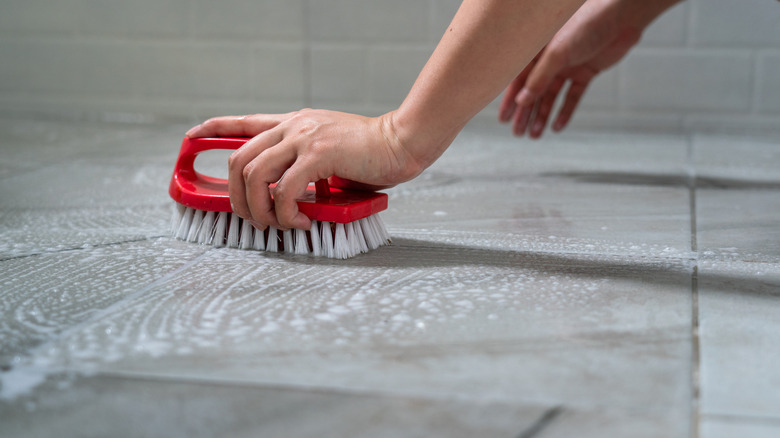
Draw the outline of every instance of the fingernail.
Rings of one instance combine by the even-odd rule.
[[[518,105],[526,105],[532,103],[534,99],[530,92],[527,89],[523,88],[520,93],[516,96],[515,101]]]
[[[533,131],[536,133],[540,132],[543,130],[544,124],[540,121],[536,121],[533,126]]]
[[[200,124],[196,126],[191,128],[187,131],[185,135],[188,137],[192,136],[201,126]]]

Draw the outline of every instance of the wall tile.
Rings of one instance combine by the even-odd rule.
[[[652,23],[643,33],[641,44],[643,46],[683,46],[686,41],[687,27],[689,11],[689,2],[681,2],[665,12]]]
[[[432,42],[437,43],[451,22],[462,2],[461,0],[432,0],[431,34]]]
[[[311,78],[312,100],[337,103],[353,102],[364,102],[366,98],[366,84],[368,72],[367,53],[365,48],[358,46],[351,47],[335,46],[314,46],[311,53]]]
[[[294,100],[303,99],[307,87],[305,83],[308,79],[304,73],[304,47],[299,44],[267,44],[259,47],[254,51],[252,84],[255,97],[261,100],[269,98]]]
[[[388,47],[386,48],[377,48],[370,50],[368,59],[369,65],[369,97],[373,103],[391,103],[399,106],[410,90],[420,72],[430,56],[432,49],[420,47]]]
[[[758,88],[757,104],[760,111],[769,112],[780,112],[780,53],[773,53],[764,55],[759,57],[757,72],[758,76],[757,84]]]
[[[84,11],[79,24],[79,30],[84,34],[106,36],[127,36],[147,38],[181,36],[186,35],[190,14],[190,2],[186,0],[136,0],[131,2],[98,0],[84,0]]]
[[[195,1],[194,34],[201,38],[219,38],[230,37],[239,38],[290,39],[302,40],[304,33],[304,16],[302,0],[287,0],[283,1],[273,0],[226,0],[217,2],[204,0]]]
[[[427,39],[428,29],[429,3],[425,1],[413,0],[318,0],[309,2],[308,15],[308,23],[311,37],[317,40],[323,39],[334,40],[361,40],[368,39],[390,41],[423,41]]]
[[[707,51],[647,49],[635,51],[626,58],[621,67],[620,98],[627,107],[632,108],[701,110],[710,111],[737,110],[749,110],[752,90],[751,78],[752,60],[749,54],[737,51],[715,52]]]
[[[691,5],[692,11],[692,40],[695,45],[718,47],[749,47],[762,46],[777,47],[780,42],[780,6],[776,0],[743,0],[735,1],[721,0],[717,1],[709,0],[693,0]]]
[[[5,1],[2,5],[2,13],[0,13],[0,34],[7,35],[32,34],[72,34],[77,30],[79,21],[82,15],[81,0],[63,0],[59,1],[45,0],[31,0],[27,1]]]

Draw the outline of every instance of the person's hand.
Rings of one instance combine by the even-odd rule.
[[[512,123],[513,133],[521,137],[527,130],[531,138],[539,138],[544,131],[558,95],[568,80],[569,86],[552,128],[555,132],[562,130],[570,120],[589,84],[597,74],[618,62],[639,41],[642,29],[662,11],[652,11],[653,15],[634,0],[588,0],[562,28],[537,56],[508,86],[499,108],[499,121]],[[668,8],[669,0],[658,2]],[[630,16],[633,14],[645,14],[640,17]]]
[[[187,137],[253,137],[230,156],[228,186],[232,209],[239,216],[252,222],[255,227],[262,229],[269,225],[282,229],[295,228],[308,230],[312,223],[304,214],[299,212],[296,201],[304,192],[309,183],[333,176],[356,182],[370,188],[389,187],[413,178],[422,170],[413,157],[406,151],[395,133],[391,113],[375,118],[331,111],[308,109],[286,114],[234,116],[212,118],[188,131]],[[272,191],[268,185],[277,182],[277,186]]]

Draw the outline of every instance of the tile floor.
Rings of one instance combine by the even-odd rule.
[[[513,139],[503,127],[468,127],[441,160],[417,180],[390,190],[390,209],[383,214],[395,244],[345,262],[199,246],[167,238],[171,206],[166,189],[184,125],[157,126],[0,119],[0,437],[78,436],[449,437],[780,437],[780,136],[569,133],[534,142]],[[197,163],[202,171],[222,175],[224,155],[206,154]]]

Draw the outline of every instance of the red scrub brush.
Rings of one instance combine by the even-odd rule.
[[[311,230],[296,229],[283,231],[270,227],[260,231],[231,211],[227,180],[204,175],[194,171],[194,162],[198,153],[214,149],[239,149],[249,138],[184,138],[169,189],[169,194],[177,204],[172,221],[172,233],[178,239],[216,246],[292,253],[345,259],[389,243],[389,235],[378,213],[387,208],[387,194],[380,193],[343,190],[329,187],[327,180],[321,180],[308,187],[303,197],[297,201],[299,210],[312,220]]]

